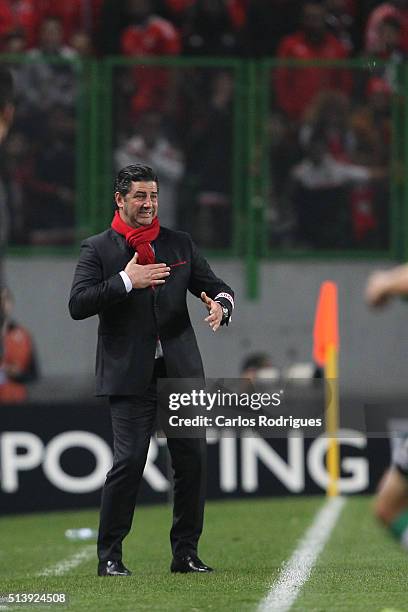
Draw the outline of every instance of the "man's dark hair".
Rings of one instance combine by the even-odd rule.
[[[11,73],[9,69],[2,66],[0,66],[0,113],[9,104],[14,104],[14,87],[13,78]]]
[[[136,182],[145,181],[143,182],[151,181],[156,182],[158,188],[159,186],[158,177],[150,166],[139,164],[134,165],[128,165],[120,170],[115,180],[114,187],[114,193],[119,192],[123,197],[129,193],[132,182]]]

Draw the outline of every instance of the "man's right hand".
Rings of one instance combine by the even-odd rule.
[[[137,263],[138,257],[138,253],[136,252],[133,258],[129,262],[124,270],[131,280],[133,288],[137,288],[138,289],[163,284],[165,283],[165,278],[169,276],[170,272],[170,268],[164,263],[160,263],[141,265]]]

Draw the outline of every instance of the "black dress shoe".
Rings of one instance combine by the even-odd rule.
[[[207,572],[211,572],[214,570],[205,564],[199,559],[197,555],[191,554],[187,554],[181,557],[174,557],[171,564],[170,570],[174,573],[183,573],[198,572],[202,573]]]
[[[104,562],[99,562],[98,567],[97,576],[130,576],[131,572],[123,565],[122,561],[108,561]]]

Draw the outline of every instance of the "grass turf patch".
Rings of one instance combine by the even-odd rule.
[[[168,532],[171,522],[171,511],[169,507],[157,506],[137,508],[132,532],[125,541],[123,559],[134,575],[129,578],[96,578],[96,559],[85,562],[62,577],[35,577],[39,571],[73,555],[84,547],[87,542],[70,542],[63,537],[66,529],[86,526],[97,527],[97,512],[58,513],[1,518],[0,523],[1,538],[0,573],[0,593],[15,592],[66,592],[70,601],[69,608],[80,611],[152,610],[174,612],[201,610],[225,611],[254,609],[278,573],[281,566],[310,522],[321,503],[319,498],[284,498],[284,499],[208,502],[206,509],[206,522],[199,552],[204,561],[215,567],[215,573],[202,575],[171,575],[169,569],[171,558]],[[24,610],[40,610],[38,606],[24,606]]]
[[[372,499],[367,497],[352,497],[348,501],[327,545],[317,562],[310,579],[305,585],[292,610],[298,612],[306,610],[316,612],[325,612],[329,611],[378,612],[387,609],[404,612],[408,611],[408,555],[388,533],[376,523],[371,511]]]
[[[97,527],[98,515],[96,511],[66,512],[0,518],[0,594],[11,592],[26,592],[67,593],[69,600],[68,610],[105,612],[149,610],[159,612],[193,612],[197,611],[234,612],[254,610],[277,578],[282,565],[291,555],[298,541],[312,522],[316,512],[324,502],[323,498],[288,497],[266,500],[260,499],[207,503],[205,528],[200,547],[200,557],[216,569],[215,573],[200,575],[173,575],[168,571],[171,559],[169,540],[171,510],[167,505],[137,508],[133,529],[124,544],[124,562],[134,572],[131,578],[97,578],[96,573],[96,556],[61,576],[37,577],[38,572],[74,555],[90,543],[68,541],[63,534],[67,528]],[[296,612],[326,612],[330,611],[379,612],[388,609],[398,612],[408,612],[408,556],[374,520],[371,513],[371,499],[366,497],[351,497],[348,501],[330,539],[292,609]],[[51,610],[43,607],[23,605],[22,610]]]

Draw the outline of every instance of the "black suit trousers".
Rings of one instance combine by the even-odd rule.
[[[137,495],[146,461],[151,436],[155,426],[157,411],[157,378],[165,376],[164,359],[157,359],[155,365],[152,381],[146,391],[141,396],[109,396],[114,444],[113,468],[108,472],[102,494],[98,543],[98,556],[100,561],[117,560],[122,559],[122,541],[129,532],[131,528]],[[203,525],[205,494],[206,464],[206,443],[204,439],[172,439],[167,441],[172,463],[174,482],[173,522],[170,534],[173,556],[181,556],[188,552],[196,552]]]

